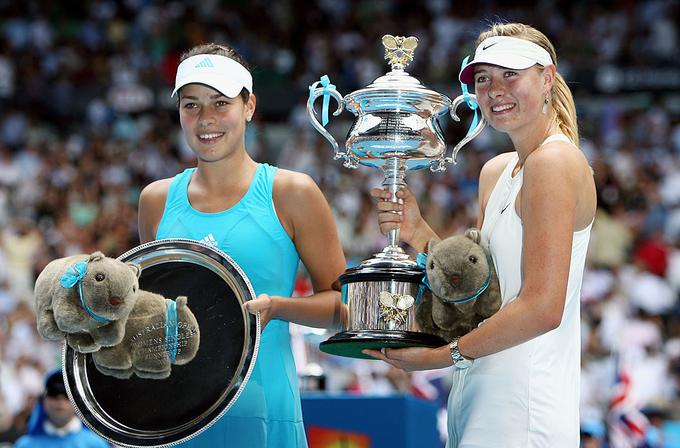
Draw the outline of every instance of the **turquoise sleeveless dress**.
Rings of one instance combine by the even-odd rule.
[[[216,246],[230,256],[244,271],[252,284],[256,295],[263,293],[288,297],[293,293],[299,259],[297,250],[275,213],[272,197],[273,180],[277,169],[267,164],[259,164],[249,189],[240,201],[228,210],[216,213],[203,213],[192,208],[188,199],[188,186],[195,168],[188,169],[176,175],[169,189],[164,212],[155,238],[187,238],[204,241]],[[257,360],[250,378],[241,395],[227,412],[208,429],[194,438],[178,446],[196,448],[212,448],[307,447],[303,423],[296,368],[290,346],[289,322],[280,320],[271,320],[262,333]]]

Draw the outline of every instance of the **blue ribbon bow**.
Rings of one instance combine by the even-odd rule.
[[[68,289],[74,286],[83,279],[86,273],[87,267],[87,261],[80,261],[68,267],[67,271],[61,276],[60,281],[60,285],[64,288]]]
[[[175,363],[178,347],[178,325],[176,303],[174,300],[167,300],[166,313],[166,352],[168,353],[171,364]]]
[[[316,88],[320,83],[323,87],[322,92],[323,96],[322,113],[322,126],[325,127],[329,120],[330,93],[329,92],[330,89],[334,89],[337,87],[331,83],[329,78],[326,74],[320,77],[320,81],[316,82],[309,87],[310,93],[309,99],[312,100]]]
[[[427,275],[426,266],[427,258],[427,254],[419,252],[416,256],[417,265],[424,270],[423,277],[420,284],[416,299],[416,303],[419,304],[426,289],[432,290]]]
[[[479,111],[478,103],[470,97],[467,84],[461,82],[461,88],[463,95],[465,101],[469,108],[474,111],[474,116],[467,133],[466,137],[472,134],[478,123],[479,119],[478,115]],[[467,63],[469,59],[469,56],[466,56],[463,60],[461,66],[461,70]]]
[[[82,281],[86,274],[88,261],[80,261],[68,267],[65,273],[60,277],[60,284],[63,288],[68,289],[77,285],[81,305],[88,315],[98,322],[107,323],[111,320],[97,314],[89,308],[84,299],[84,296],[82,290]]]

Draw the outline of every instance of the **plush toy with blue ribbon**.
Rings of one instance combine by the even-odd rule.
[[[416,311],[416,319],[421,331],[439,336],[449,341],[461,336],[472,330],[482,321],[497,312],[501,305],[501,297],[499,285],[492,259],[480,244],[481,236],[477,229],[467,229],[464,235],[456,235],[440,241],[431,241],[428,246],[428,254],[419,254],[418,261],[425,269],[426,273],[422,289],[424,293]]]
[[[122,340],[125,330],[125,321],[136,302],[139,288],[138,279],[140,271],[138,266],[124,263],[118,260],[104,256],[101,252],[95,252],[89,255],[83,254],[54,260],[45,267],[36,280],[34,294],[37,316],[37,328],[40,335],[46,339],[56,341],[66,339],[72,348],[83,353],[93,352],[104,346],[116,345]]]
[[[134,375],[148,379],[163,379],[170,376],[173,365],[183,365],[193,360],[200,347],[200,331],[198,322],[187,304],[188,300],[186,296],[181,296],[173,300],[165,298],[161,295],[142,290],[138,301],[127,320],[126,335],[121,343],[112,347],[104,347],[91,355],[96,368],[103,374],[121,379],[127,379]]]
[[[83,292],[83,281],[87,272],[87,261],[81,261],[70,266],[60,279],[60,283],[63,288],[77,288],[81,305],[87,314],[93,319],[98,322],[106,324],[111,322],[111,320],[94,312],[87,304]]]
[[[90,255],[84,254],[58,259],[49,263],[38,277],[35,286],[35,297],[38,333],[46,339],[57,341],[65,339],[71,348],[82,353],[91,353],[95,366],[101,373],[119,378],[128,378],[134,374],[144,378],[167,378],[170,374],[172,365],[185,364],[193,359],[198,351],[200,340],[200,333],[197,320],[187,305],[187,297],[181,296],[173,300],[139,288],[140,267],[107,257],[99,251]]]

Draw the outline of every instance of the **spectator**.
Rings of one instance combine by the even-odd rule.
[[[80,420],[76,417],[74,409],[67,396],[61,370],[56,370],[49,373],[46,380],[44,393],[35,406],[29,421],[27,434],[19,438],[15,444],[15,448],[107,448],[111,445],[100,437],[83,426]]]

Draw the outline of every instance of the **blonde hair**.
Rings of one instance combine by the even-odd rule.
[[[556,122],[561,131],[577,146],[579,140],[576,110],[573,96],[563,77],[558,72],[556,74],[551,93],[550,102],[556,113]],[[487,38],[497,36],[506,36],[524,39],[536,44],[547,50],[556,66],[557,58],[555,48],[546,36],[541,32],[529,25],[518,23],[498,23],[492,25],[489,29],[481,32],[477,40],[477,45]]]

